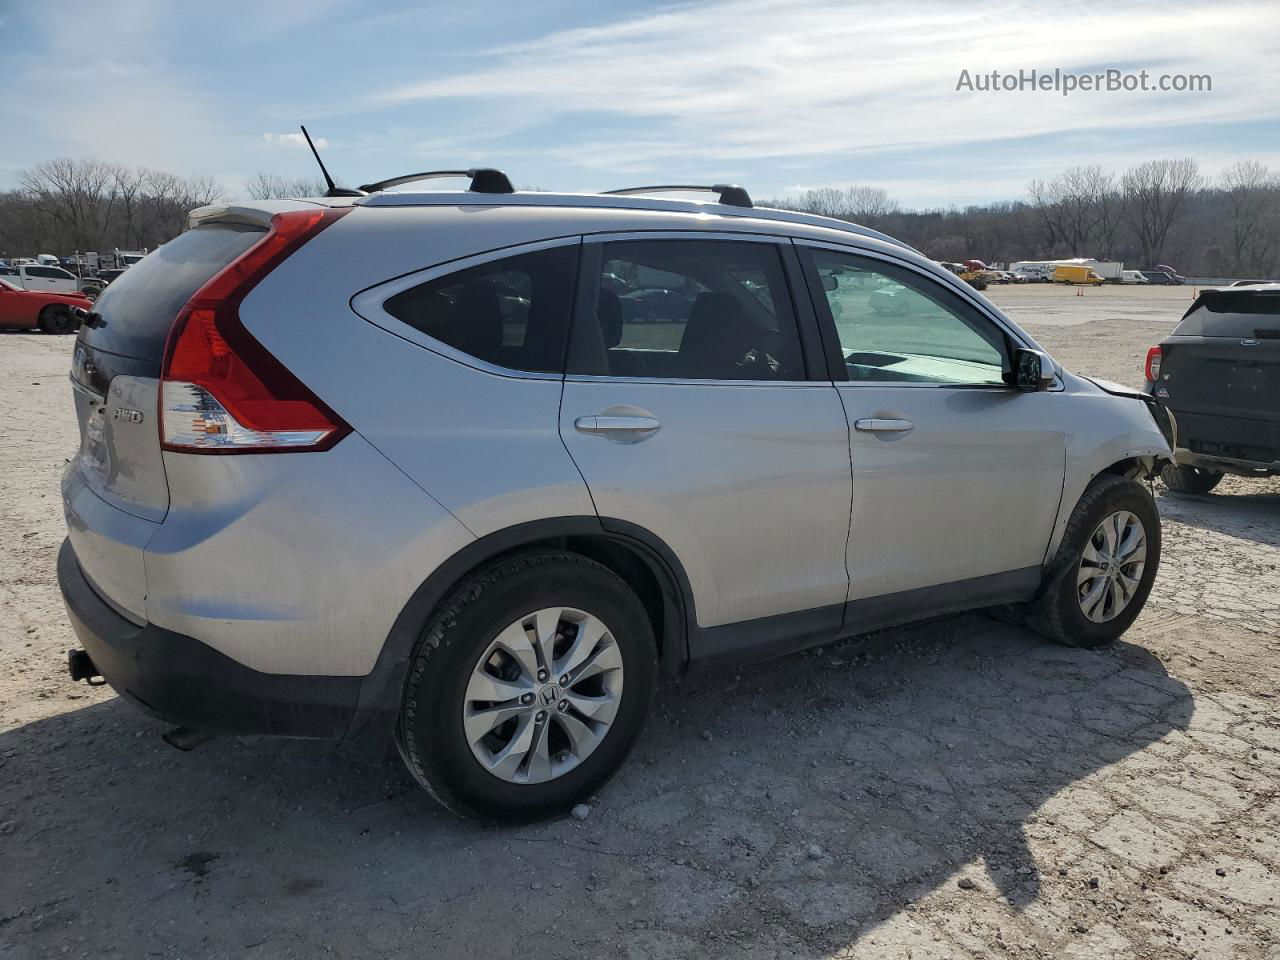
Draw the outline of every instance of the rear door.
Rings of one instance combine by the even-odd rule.
[[[897,261],[834,247],[800,246],[825,330],[838,351],[835,384],[850,424],[853,500],[848,556],[851,604],[846,629],[1012,599],[1036,587],[1063,490],[1066,442],[1058,392],[1023,393],[1004,385],[1011,335],[993,320],[944,284]]]
[[[1205,292],[1162,345],[1160,380],[1154,387],[1158,399],[1173,410],[1178,422],[1178,446],[1198,454],[1267,463],[1280,459],[1280,291],[1251,291],[1247,288]]]
[[[814,632],[839,629],[848,583],[844,560],[851,489],[846,424],[839,398],[824,372],[807,373],[805,343],[815,347],[816,331],[803,344],[790,289],[799,277],[790,243],[765,236],[686,234],[588,237],[563,395],[560,431],[606,527],[636,524],[666,543],[685,570],[695,601],[697,626],[707,628],[812,610],[806,625]],[[790,630],[765,626],[759,631],[732,631],[694,637],[694,657],[781,639]],[[798,319],[812,325],[811,311]]]

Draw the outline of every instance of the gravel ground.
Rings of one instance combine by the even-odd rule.
[[[1166,558],[1147,609],[1119,647],[1099,654],[1057,647],[1013,626],[974,614],[665,686],[636,754],[583,818],[522,827],[477,827],[441,813],[392,762],[371,768],[324,744],[227,738],[182,755],[160,742],[162,728],[109,693],[66,681],[63,654],[73,643],[54,581],[54,554],[63,534],[57,479],[76,442],[66,375],[71,339],[0,333],[0,949],[0,957],[426,956],[929,958],[1280,957],[1280,700],[1280,483],[1226,480],[1211,497],[1161,497]],[[1035,287],[990,292],[1070,369],[1136,384],[1143,356],[1189,303],[1189,290],[1088,290]]]

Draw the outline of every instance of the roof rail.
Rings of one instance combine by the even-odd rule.
[[[719,195],[719,203],[740,207],[753,208],[753,202],[745,189],[736,185],[717,184],[709,186],[705,185],[657,185],[602,191],[603,195],[632,195],[662,192],[687,191],[714,192]]]
[[[471,179],[469,190],[473,192],[498,194],[514,192],[514,188],[506,175],[500,170],[489,168],[473,168],[466,170],[451,170],[431,171],[405,175],[363,185],[359,189],[367,193],[373,193],[406,183],[428,179],[455,177],[467,177]]]

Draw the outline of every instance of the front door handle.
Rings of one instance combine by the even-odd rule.
[[[656,418],[645,416],[630,416],[596,415],[579,417],[574,422],[575,429],[581,433],[599,435],[603,436],[612,441],[622,443],[636,443],[651,437],[660,429],[661,423]]]
[[[914,425],[911,421],[904,419],[870,418],[855,420],[855,429],[864,432],[906,432],[913,429]]]

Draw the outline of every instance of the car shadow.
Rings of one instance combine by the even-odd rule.
[[[1248,540],[1274,547],[1280,548],[1280,492],[1271,490],[1257,492],[1237,493],[1232,490],[1217,490],[1209,494],[1201,495],[1165,492],[1156,500],[1162,517],[1212,532]],[[1256,483],[1268,483],[1264,480]]]
[[[184,755],[159,740],[162,727],[114,699],[8,730],[0,741],[0,955],[35,956],[70,945],[77,955],[240,955],[253,947],[264,955],[381,954],[427,949],[435,956],[513,955],[533,943],[546,956],[642,955],[743,955],[751,945],[790,955],[849,946],[979,863],[980,882],[1014,910],[1034,909],[1044,884],[1026,834],[1063,816],[1061,792],[1189,724],[1191,693],[1136,645],[1096,653],[1053,646],[1015,626],[971,615],[882,634],[775,661],[664,684],[646,732],[625,768],[595,799],[589,817],[528,825],[481,825],[440,811],[393,762],[373,767],[324,744],[226,738]]]

